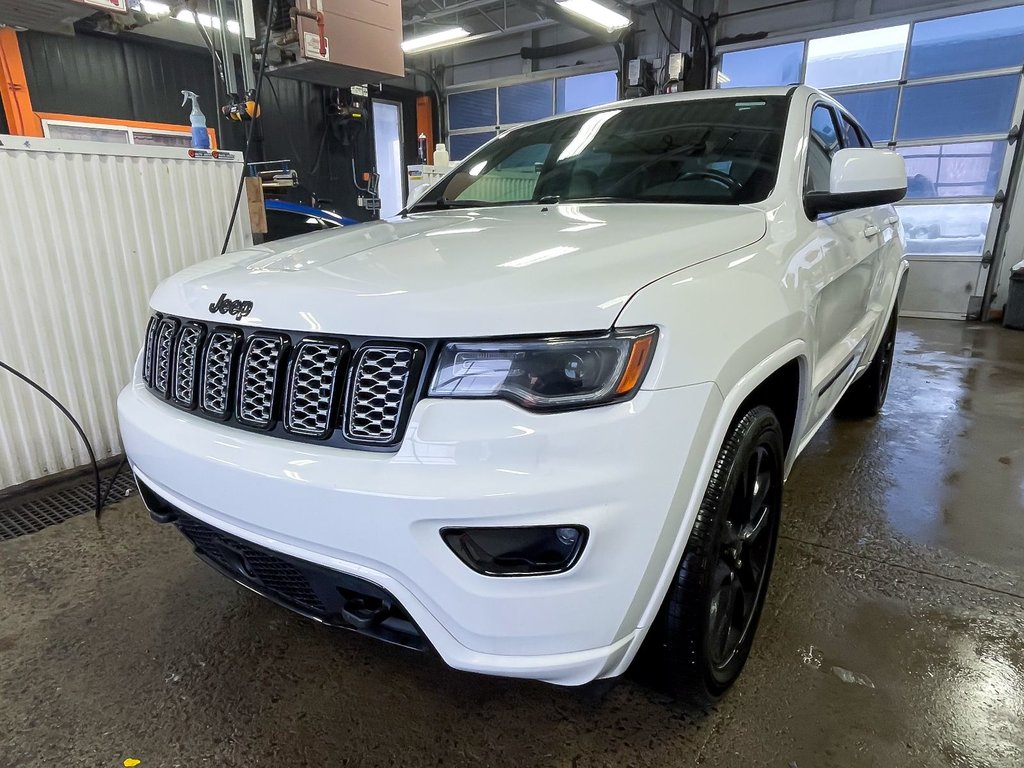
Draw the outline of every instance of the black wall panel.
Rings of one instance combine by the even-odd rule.
[[[23,31],[18,36],[33,104],[36,111],[188,125],[189,108],[181,106],[181,89],[196,91],[210,127],[217,128],[214,76],[209,55],[204,49],[162,44],[129,35],[114,36],[82,33],[70,37]],[[371,170],[374,156],[370,122],[344,129],[327,118],[326,105],[330,90],[310,83],[268,77],[263,87],[262,114],[254,139],[253,160],[290,159],[303,187],[288,195],[289,200],[308,202],[312,196],[330,201],[337,212],[358,219],[369,218],[356,204],[357,191],[352,180],[352,158],[358,174]],[[415,92],[387,88],[381,96],[402,103],[405,125],[405,148],[408,162],[415,162],[416,148],[415,117]],[[219,143],[225,149],[241,149],[245,141],[242,124],[225,121],[224,135],[219,135]]]
[[[4,110],[2,102],[0,102],[0,134],[5,134],[9,132],[9,129]]]
[[[215,101],[210,57],[204,50],[168,46],[127,37],[80,34],[70,37],[25,31],[18,35],[33,105],[37,111],[182,124],[188,124],[188,109],[181,106],[181,89],[196,91],[212,125]]]

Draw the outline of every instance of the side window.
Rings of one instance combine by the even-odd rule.
[[[818,105],[812,110],[806,163],[805,192],[827,192],[829,188],[832,156],[841,148],[839,135],[833,110],[823,105]]]
[[[871,147],[872,145],[867,139],[862,130],[858,126],[851,122],[843,114],[842,120],[844,140],[843,142],[846,147]]]

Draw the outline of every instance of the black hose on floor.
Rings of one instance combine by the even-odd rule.
[[[105,500],[103,496],[99,466],[92,446],[81,425],[68,409],[52,394],[25,374],[0,360],[0,367],[26,383],[45,397],[71,422],[84,444],[88,453],[92,467],[95,485],[95,514],[98,520],[102,511]]]

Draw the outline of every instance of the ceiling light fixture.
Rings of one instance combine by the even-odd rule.
[[[631,19],[593,0],[557,0],[557,4],[565,10],[579,16],[604,28],[609,32],[624,28],[632,24]]]
[[[199,23],[208,28],[220,29],[220,20],[215,16],[203,13],[199,13],[195,15],[189,10],[183,9],[177,13],[175,18],[179,21],[191,23],[195,23],[197,15]]]
[[[153,0],[142,0],[141,7],[144,12],[150,15],[157,16],[165,16],[170,15],[171,10],[169,5],[161,2],[156,2]]]
[[[404,40],[401,45],[403,51],[407,53],[420,52],[454,44],[471,35],[464,27],[451,27]]]

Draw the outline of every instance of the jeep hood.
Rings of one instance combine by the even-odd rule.
[[[767,232],[764,212],[748,207],[648,204],[560,204],[440,211],[353,226],[279,241],[199,263],[161,283],[151,300],[155,310],[192,318],[234,323],[234,317],[210,312],[223,294],[228,301],[253,302],[251,311],[242,324],[278,329],[370,336],[421,338],[550,333],[610,328],[632,293],[658,278],[758,241]]]

